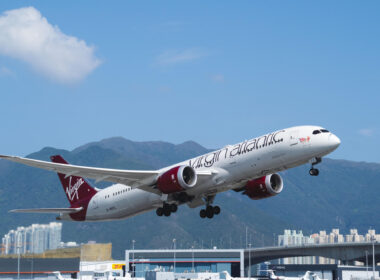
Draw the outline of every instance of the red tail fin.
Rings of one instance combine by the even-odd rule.
[[[88,184],[82,177],[74,176],[68,176],[67,178],[65,174],[57,173],[60,180],[66,195],[70,203],[71,207],[83,207],[87,208],[89,200],[98,192]],[[50,156],[52,162],[57,163],[64,164],[68,164],[61,155]]]

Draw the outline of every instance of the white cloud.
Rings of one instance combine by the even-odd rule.
[[[8,11],[0,15],[0,54],[18,59],[28,64],[34,69],[40,73],[56,81],[63,83],[75,83],[83,79],[101,63],[99,59],[94,56],[94,48],[86,44],[86,42],[75,37],[67,35],[61,32],[59,28],[50,24],[45,17],[42,16],[40,12],[33,7],[27,7]]]
[[[374,129],[366,128],[362,128],[364,129],[360,129],[358,132],[360,135],[368,137],[372,136],[374,133],[375,132]]]
[[[224,75],[220,74],[215,74],[211,76],[211,79],[216,82],[224,82],[225,78],[224,79]]]
[[[156,59],[156,64],[163,66],[173,65],[176,64],[188,62],[196,60],[207,55],[203,50],[195,48],[188,48],[190,49],[180,50],[172,50],[166,51],[159,55]]]

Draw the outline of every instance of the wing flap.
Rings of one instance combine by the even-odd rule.
[[[81,207],[77,208],[45,208],[27,209],[17,209],[11,210],[8,212],[15,213],[66,213],[70,214],[72,213],[76,213],[84,209],[82,208],[84,207]]]

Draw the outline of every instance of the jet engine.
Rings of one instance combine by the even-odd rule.
[[[283,189],[283,181],[280,175],[275,173],[276,174],[271,174],[260,178],[248,181],[245,187],[245,189],[244,193],[252,199],[257,200],[274,196],[280,193]]]
[[[166,194],[178,192],[191,188],[195,186],[197,181],[197,176],[195,170],[190,166],[182,165],[184,166],[178,166],[171,169],[162,174],[158,177],[156,185],[159,190]]]

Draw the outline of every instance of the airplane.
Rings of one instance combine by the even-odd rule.
[[[228,271],[222,271],[221,273],[225,275],[225,280],[257,280],[260,278],[250,277],[232,277],[229,273]]]
[[[322,279],[317,275],[319,274],[314,273],[310,276],[312,276],[313,280],[328,280],[326,279]]]
[[[212,218],[220,213],[220,207],[213,204],[215,196],[219,193],[230,190],[240,192],[254,200],[268,198],[279,194],[283,189],[283,181],[278,172],[301,165],[310,163],[311,167],[309,171],[309,175],[316,176],[320,173],[314,166],[320,163],[323,157],[336,149],[340,144],[340,139],[334,134],[319,126],[298,126],[280,130],[233,145],[228,145],[220,149],[170,166],[157,170],[130,170],[112,169],[73,165],[69,164],[59,155],[52,156],[50,162],[14,156],[0,155],[0,158],[51,171],[57,172],[70,204],[70,208],[17,209],[10,212],[43,213],[59,213],[58,220],[82,221],[101,221],[125,219],[145,212],[155,210],[158,216],[169,216],[177,211],[179,205],[187,204],[191,208],[206,206],[199,211],[200,218]],[[93,188],[83,177],[95,179],[95,183],[101,181],[108,181],[116,184],[103,189]]]
[[[306,271],[306,272],[303,276],[299,277],[295,277],[277,276],[275,275],[273,270],[268,270],[269,274],[269,279],[272,280],[309,280],[310,278],[311,273],[310,271]]]

